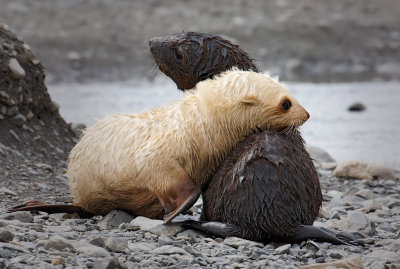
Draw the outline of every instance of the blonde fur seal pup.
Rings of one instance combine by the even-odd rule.
[[[103,119],[87,130],[80,141],[71,151],[68,169],[71,191],[76,201],[87,211],[97,214],[104,214],[115,208],[125,210],[134,214],[153,218],[159,216],[164,212],[164,220],[168,221],[193,204],[200,194],[200,186],[203,185],[232,148],[255,128],[283,129],[288,126],[299,126],[308,119],[309,114],[287,90],[275,79],[268,75],[249,71],[230,70],[215,78],[198,83],[196,90],[185,93],[182,99],[174,104],[151,112],[136,115],[118,114]]]
[[[283,129],[289,126],[300,126],[310,117],[308,113],[278,80],[266,74],[233,69],[214,78],[198,83],[195,90],[185,92],[182,99],[170,106],[137,115],[117,114],[99,121],[92,127],[86,130],[82,138],[73,149],[70,154],[67,174],[75,201],[78,205],[62,206],[58,210],[52,205],[31,204],[14,207],[14,210],[44,210],[48,207],[54,212],[66,209],[82,213],[105,214],[114,209],[120,209],[138,215],[154,218],[163,218],[166,223],[178,214],[187,209],[196,201],[201,192],[200,187],[207,182],[221,162],[234,146],[257,128]]]

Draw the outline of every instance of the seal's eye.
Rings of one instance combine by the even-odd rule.
[[[175,56],[177,60],[181,60],[183,58],[181,53],[177,48],[175,51]]]
[[[291,103],[289,100],[285,100],[282,104],[281,106],[284,111],[288,111],[290,108],[292,104]]]

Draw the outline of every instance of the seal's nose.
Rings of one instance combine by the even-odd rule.
[[[160,37],[153,37],[155,38],[151,38],[149,41],[149,45],[150,47],[159,46],[162,40],[162,38]]]

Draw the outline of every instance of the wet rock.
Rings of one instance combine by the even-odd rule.
[[[374,195],[372,191],[367,189],[363,189],[365,190],[361,190],[355,193],[355,196],[358,196],[363,198],[367,200],[373,199],[374,197]]]
[[[382,165],[357,161],[351,160],[353,161],[347,161],[339,163],[335,170],[334,169],[333,175],[339,177],[343,177],[372,180],[373,179],[396,179],[395,171],[392,168]]]
[[[0,189],[0,193],[9,195],[14,196],[18,195],[14,192],[4,187],[1,187]]]
[[[278,255],[284,254],[288,252],[289,252],[290,248],[291,248],[291,244],[288,244],[281,246],[275,249],[273,253],[273,254]]]
[[[375,263],[371,264],[370,269],[385,269],[385,264],[381,262],[373,262]]]
[[[177,238],[183,237],[186,238],[196,238],[201,237],[204,235],[199,232],[191,229],[187,229],[189,230],[185,230],[177,234],[176,235]]]
[[[321,163],[321,162],[328,163],[335,163],[335,161],[331,155],[324,150],[316,146],[306,144],[306,149],[312,158],[314,160]]]
[[[105,245],[105,246],[109,251],[114,252],[123,252],[128,248],[128,244],[127,241],[122,239],[113,237],[110,237],[106,240]]]
[[[397,76],[400,74],[400,64],[396,62],[386,62],[382,64],[379,64],[376,68],[377,73],[380,74],[388,74],[392,75]]]
[[[354,112],[360,112],[365,111],[366,108],[365,107],[362,103],[354,103],[348,107],[348,110]]]
[[[162,225],[158,225],[150,229],[149,232],[159,236],[169,237],[173,236],[182,231],[183,231],[183,228],[181,226],[172,224],[160,224]]]
[[[26,117],[27,120],[31,120],[34,116],[33,112],[30,110],[29,110],[25,117]]]
[[[94,265],[93,267],[97,269],[126,269],[129,267],[123,263],[116,258],[107,258],[105,259],[95,261]]]
[[[354,212],[349,214],[346,218],[342,219],[338,224],[339,230],[359,231],[366,234],[371,235],[375,234],[375,225],[365,214],[357,212]]]
[[[104,249],[105,245],[105,239],[102,237],[94,237],[96,238],[92,238],[89,242],[91,244],[99,247],[103,247]]]
[[[153,243],[143,242],[133,243],[129,242],[128,245],[129,250],[131,250],[133,252],[138,252],[149,251],[155,249],[157,246]]]
[[[364,269],[364,265],[362,261],[359,259],[345,259],[337,261],[320,264],[317,264],[299,267],[302,269],[325,269],[329,268],[354,269]]]
[[[69,51],[67,55],[67,59],[70,61],[78,61],[82,59],[82,57],[78,52],[74,51]]]
[[[98,224],[98,227],[103,230],[108,229],[112,229],[117,228],[120,224],[125,223],[130,223],[134,217],[131,215],[123,211],[117,210],[113,210],[107,214]]]
[[[23,247],[18,246],[10,243],[4,243],[0,242],[0,250],[3,249],[8,249],[10,250],[19,252],[24,253],[31,253],[28,250]]]
[[[334,170],[336,168],[337,164],[336,162],[320,162],[320,169],[325,170]]]
[[[8,103],[8,102],[10,98],[10,96],[4,91],[0,91],[0,102],[4,103]]]
[[[343,254],[339,252],[331,252],[330,251],[329,256],[334,259],[339,259],[343,258]]]
[[[54,266],[60,265],[65,266],[66,263],[64,258],[62,257],[56,256],[58,257],[54,257],[51,261],[51,264]]]
[[[226,239],[225,237],[224,244],[225,244],[232,247],[237,248],[241,247],[239,246],[248,247],[256,247],[263,248],[264,246],[263,244],[256,242],[240,238],[236,237],[227,237]]]
[[[24,69],[21,66],[17,59],[13,58],[12,57],[9,61],[9,65],[8,66],[11,72],[11,76],[16,79],[20,79],[25,77],[26,74]]]
[[[7,110],[7,116],[14,116],[18,114],[19,110],[17,106],[14,106],[10,108]]]
[[[399,263],[400,261],[400,256],[398,252],[394,252],[382,249],[377,249],[373,250],[365,256],[365,260],[373,262],[393,263]]]
[[[0,229],[0,242],[4,242],[7,243],[13,240],[14,236],[14,234],[8,230],[4,229]]]
[[[69,249],[88,256],[95,257],[109,257],[110,255],[106,250],[100,247],[95,246],[85,241],[81,241],[69,240],[57,235],[52,237],[48,240],[47,241],[44,246],[44,249],[55,249],[61,251],[65,249]]]
[[[22,126],[27,120],[25,116],[21,114],[16,114],[18,115],[15,115],[12,119],[15,124],[19,126]]]
[[[34,219],[33,215],[29,212],[25,211],[20,211],[22,212],[16,212],[8,213],[1,215],[0,216],[1,219],[10,220],[17,220],[26,223],[31,223],[35,220]]]
[[[164,223],[162,220],[159,220],[151,219],[144,217],[140,216],[138,217],[137,217],[130,222],[130,225],[133,227],[138,227],[142,230],[145,231],[149,231],[153,228]]]
[[[21,140],[14,130],[10,129],[9,132],[14,138],[15,140],[20,141],[21,141]]]
[[[377,202],[374,198],[373,200],[367,200],[362,203],[363,204],[363,208],[367,213],[370,212],[375,212],[377,210],[382,208],[381,204]]]
[[[162,255],[168,255],[177,254],[184,255],[188,255],[190,254],[183,249],[178,247],[168,245],[164,245],[164,246],[159,247],[153,250],[152,249],[152,253]]]
[[[167,237],[159,237],[158,240],[158,245],[159,247],[165,245],[172,245],[174,242],[171,238]]]
[[[71,249],[72,250],[74,249],[73,244],[73,242],[62,237],[57,235],[52,237],[45,243],[44,248],[45,249],[55,249],[61,251],[67,248]]]

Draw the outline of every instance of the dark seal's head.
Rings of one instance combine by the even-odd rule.
[[[209,34],[193,32],[182,32],[184,33],[169,36],[152,38],[149,42],[150,50],[160,70],[172,79],[180,90],[192,89],[198,82],[218,74],[235,66],[242,70],[249,70],[258,71],[249,55],[238,46],[221,37]]]

